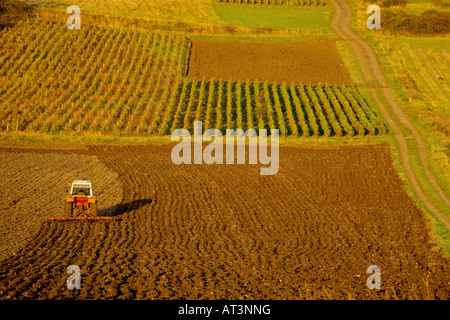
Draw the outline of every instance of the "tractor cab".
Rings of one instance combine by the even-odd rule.
[[[91,181],[87,180],[74,180],[67,195],[64,200],[64,217],[54,217],[48,218],[49,220],[70,221],[85,221],[108,220],[113,220],[113,217],[107,216],[97,216],[97,198],[95,197]]]
[[[76,180],[72,182],[71,188],[69,192],[71,196],[85,196],[94,197],[94,194],[91,182],[88,180]]]

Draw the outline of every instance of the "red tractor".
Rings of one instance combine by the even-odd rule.
[[[64,205],[64,210],[65,214],[64,217],[60,217],[48,218],[54,220],[110,220],[114,218],[110,217],[102,216],[97,216],[97,199],[94,195],[93,187],[89,180],[76,180],[72,182],[72,184],[69,193],[65,198]]]
[[[94,194],[91,182],[87,180],[75,180],[72,184],[71,188],[69,192],[65,199],[65,217],[93,217],[97,216],[97,200]]]

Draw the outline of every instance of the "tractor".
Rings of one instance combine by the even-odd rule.
[[[97,216],[97,200],[94,195],[94,191],[92,187],[92,183],[88,180],[76,180],[72,182],[72,184],[69,193],[65,198],[64,207],[65,217],[93,217]]]
[[[64,217],[58,217],[48,218],[52,220],[110,220],[114,218],[110,217],[102,216],[97,216],[97,199],[95,196],[91,181],[87,180],[74,180],[71,185],[69,192],[64,201]]]

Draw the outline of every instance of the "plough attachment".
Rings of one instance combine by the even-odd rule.
[[[99,216],[95,217],[51,217],[47,218],[47,220],[56,221],[85,221],[89,222],[96,221],[117,221],[117,219],[113,217],[103,216]]]

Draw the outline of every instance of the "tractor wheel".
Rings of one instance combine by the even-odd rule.
[[[64,204],[64,208],[65,216],[67,217],[71,217],[73,214],[73,209],[72,202],[67,202],[66,200]]]
[[[90,206],[90,216],[96,217],[97,215],[97,203],[91,203]]]

